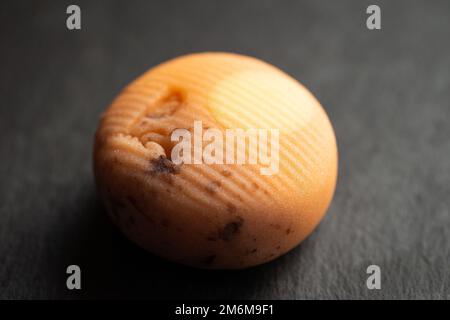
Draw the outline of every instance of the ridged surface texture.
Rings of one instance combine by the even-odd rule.
[[[255,58],[227,53],[202,53],[179,57],[155,67],[127,86],[104,113],[97,131],[94,154],[94,167],[99,192],[111,217],[126,235],[143,247],[156,254],[181,263],[206,268],[243,268],[269,261],[290,250],[305,238],[321,220],[331,200],[335,187],[337,171],[337,153],[335,137],[329,120],[319,103],[312,94],[294,79],[278,69]],[[279,129],[279,172],[272,175],[260,174],[261,164],[190,164],[174,165],[170,160],[170,152],[175,143],[169,140],[174,129],[184,128],[193,132],[194,121],[202,121],[203,129],[218,128],[223,132],[227,129]],[[247,147],[246,153],[256,152]]]

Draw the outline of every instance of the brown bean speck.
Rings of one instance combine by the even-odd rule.
[[[229,241],[240,232],[240,229],[242,225],[244,220],[240,217],[236,217],[236,219],[226,224],[219,232],[219,238],[225,241]]]
[[[163,173],[170,174],[177,174],[181,171],[179,166],[174,164],[171,160],[166,157],[162,155],[155,159],[151,159],[152,168],[151,171],[154,174],[159,174]]]

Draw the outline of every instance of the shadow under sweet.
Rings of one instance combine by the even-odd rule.
[[[145,251],[123,236],[110,221],[97,196],[94,186],[88,186],[79,194],[78,206],[69,206],[72,213],[65,209],[64,216],[71,218],[63,224],[65,229],[61,231],[59,257],[55,257],[54,271],[58,276],[58,298],[78,299],[106,298],[177,299],[258,299],[270,298],[263,292],[270,292],[269,287],[273,288],[281,272],[286,272],[286,268],[298,267],[298,253],[308,247],[308,240],[285,256],[263,265],[243,270],[225,271],[195,269],[167,261]],[[67,290],[66,285],[66,267],[72,264],[80,265],[81,271],[81,290]]]

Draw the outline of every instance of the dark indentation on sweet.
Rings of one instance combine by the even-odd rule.
[[[166,117],[172,116],[180,107],[183,103],[183,97],[181,93],[177,91],[173,91],[166,97],[162,100],[158,102],[156,107],[148,114],[146,116],[147,118],[154,119],[160,119]]]
[[[265,193],[263,194],[269,195],[269,192],[266,190],[262,191]]]
[[[291,228],[287,228],[286,231],[287,236],[288,235],[292,232]]]
[[[140,141],[146,148],[151,149],[155,147],[147,146],[147,143],[152,142],[158,145],[163,148],[166,154],[170,154],[172,149],[175,144],[170,140],[170,135],[162,128],[155,128],[154,126],[150,126],[139,138]]]
[[[235,213],[237,210],[236,206],[231,203],[227,203],[227,211],[230,213]]]
[[[151,161],[152,167],[151,172],[154,174],[178,174],[180,171],[180,166],[174,164],[171,160],[166,157],[162,155],[158,157],[158,158],[149,160]]]
[[[253,182],[252,185],[253,188],[255,189],[259,189],[259,185],[257,183]]]
[[[241,228],[244,221],[243,218],[238,216],[232,221],[226,224],[219,232],[219,238],[225,241],[229,241],[233,238],[238,234],[239,234]]]
[[[211,195],[214,195],[217,191],[218,188],[220,188],[221,184],[219,181],[211,181],[205,188],[206,192]]]
[[[203,261],[203,263],[207,266],[211,266],[214,262],[215,261],[217,256],[215,255],[212,255],[205,257]]]
[[[257,240],[256,236],[255,238],[254,236],[253,241],[256,242]]]
[[[282,227],[278,224],[271,224],[272,227],[276,229],[280,229]]]
[[[256,254],[257,250],[255,247],[253,250],[252,249],[250,253],[254,254],[255,252]]]
[[[280,250],[281,246],[280,245],[275,248],[278,250]]]
[[[226,177],[229,177],[233,174],[231,172],[227,170],[223,170],[222,172],[221,170],[221,174]]]

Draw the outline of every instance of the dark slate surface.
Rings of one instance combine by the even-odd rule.
[[[208,1],[194,2],[186,1],[76,1],[82,8],[82,31],[70,32],[65,27],[67,1],[3,1],[0,13],[1,54],[0,65],[0,298],[261,298],[265,299],[344,298],[450,298],[450,213],[450,1],[245,1],[238,7],[234,1]],[[207,50],[239,52],[255,56],[277,65],[304,83],[321,100],[334,125],[340,150],[339,179],[336,194],[328,214],[317,230],[300,246],[282,258],[263,266],[235,272],[212,272],[196,270],[165,262],[139,249],[120,235],[107,219],[96,197],[91,167],[92,138],[101,112],[124,85],[157,63],[184,53]],[[73,293],[65,289],[65,267],[70,264],[80,264],[83,274],[82,291]],[[382,31],[368,31],[365,27],[365,8],[373,2],[382,6]],[[382,268],[382,290],[370,291],[365,287],[366,266],[376,264]]]

